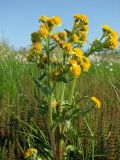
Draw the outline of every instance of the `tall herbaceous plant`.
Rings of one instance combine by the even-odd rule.
[[[50,17],[44,16],[39,17],[40,27],[37,32],[33,32],[31,35],[32,45],[29,52],[28,59],[31,63],[36,63],[38,69],[38,73],[34,79],[35,84],[36,88],[38,104],[40,112],[46,117],[43,122],[47,131],[49,139],[49,143],[51,147],[52,155],[52,160],[64,160],[68,152],[68,151],[73,144],[71,141],[71,136],[70,132],[73,128],[76,132],[80,129],[76,128],[73,122],[76,118],[80,117],[84,120],[87,127],[92,137],[92,147],[91,156],[94,160],[94,134],[92,128],[90,127],[86,117],[87,115],[91,115],[91,113],[97,106],[98,110],[101,106],[101,102],[93,94],[93,97],[87,97],[79,98],[77,92],[77,82],[84,72],[88,72],[91,65],[91,62],[88,56],[92,54],[96,51],[107,50],[113,50],[117,48],[118,44],[118,34],[114,31],[107,25],[102,26],[103,33],[100,39],[96,39],[91,43],[89,43],[90,47],[86,54],[82,49],[86,42],[87,44],[88,21],[87,15],[75,14],[73,18],[73,26],[71,30],[64,29],[64,32],[55,32],[55,28],[61,25],[61,18],[57,16]],[[29,159],[32,154],[28,154],[29,155],[25,157]],[[37,153],[36,149],[34,153]],[[82,103],[79,102],[82,101]],[[74,150],[74,148],[71,149]]]

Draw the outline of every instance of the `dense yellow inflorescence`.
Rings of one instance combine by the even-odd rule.
[[[112,50],[117,48],[118,46],[118,36],[117,32],[113,31],[108,25],[103,25],[105,26],[102,26],[104,37],[105,35],[106,39],[104,43],[104,47],[108,49],[111,49]]]
[[[47,57],[45,53],[46,50],[45,45],[49,45],[47,44],[50,43],[53,45],[53,48],[57,46],[58,49],[65,54],[66,54],[64,61],[64,69],[68,64],[70,73],[72,73],[73,76],[78,77],[81,73],[82,72],[87,72],[91,66],[91,62],[89,58],[85,55],[81,48],[82,48],[87,40],[88,24],[88,17],[85,15],[79,14],[75,14],[73,18],[74,18],[74,21],[72,30],[70,31],[66,29],[62,32],[53,32],[53,29],[58,26],[61,25],[61,18],[58,16],[49,17],[45,16],[42,16],[39,18],[40,26],[39,30],[31,34],[32,46],[30,50],[30,54],[28,56],[28,60],[36,59],[38,62],[40,59],[39,66],[45,66],[48,62],[48,60],[45,64],[42,60],[43,59],[40,60],[41,57]],[[101,40],[102,47],[108,49],[116,49],[118,45],[118,34],[114,31],[107,25],[105,25],[101,27],[103,31],[103,36]],[[57,58],[55,63],[54,61],[54,65],[61,62],[57,62]],[[40,65],[40,63],[44,63],[44,65]],[[41,55],[45,54],[44,56]],[[92,47],[95,48],[95,46]],[[52,60],[51,61],[53,64]]]

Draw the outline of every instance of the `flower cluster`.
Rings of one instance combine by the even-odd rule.
[[[31,36],[32,46],[30,50],[30,55],[29,53],[28,60],[31,61],[32,61],[36,59],[40,59],[40,57],[42,50],[43,46],[42,48],[42,43],[50,34],[53,28],[54,29],[57,25],[58,27],[61,23],[61,18],[57,16],[49,17],[45,16],[41,16],[39,19],[39,22],[41,22],[40,27],[38,30],[38,31],[32,33]]]
[[[92,46],[88,55],[84,54],[81,48],[83,48],[82,47],[86,41],[88,29],[88,17],[85,15],[79,14],[75,14],[73,18],[73,27],[71,31],[70,31],[66,29],[62,32],[56,32],[58,33],[53,32],[53,29],[58,26],[61,25],[61,18],[57,16],[50,17],[44,16],[39,17],[40,27],[37,31],[32,33],[31,36],[32,44],[28,58],[29,61],[38,61],[36,62],[40,64],[37,66],[44,68],[46,64],[50,63],[49,64],[54,62],[56,65],[55,69],[56,68],[55,72],[61,72],[61,67],[57,67],[57,65],[62,66],[62,71],[64,71],[64,69],[69,68],[69,73],[75,77],[77,77],[83,72],[84,72],[88,71],[91,65],[91,60],[87,57],[93,53],[93,52],[98,51],[105,48],[110,49],[114,49],[117,47],[118,43],[118,36],[116,32],[115,32],[107,25],[102,26],[103,31],[103,35],[101,40],[95,40],[92,45]],[[61,52],[63,53],[59,55],[55,53],[56,60],[54,61],[52,57],[53,56],[48,55],[48,52],[50,52],[55,48]],[[50,69],[52,69],[51,73],[52,75],[53,68]]]
[[[83,71],[84,72],[88,71],[91,65],[91,62],[89,58],[84,55],[83,51],[79,48],[74,48],[73,51],[73,53],[69,61],[70,67],[71,65],[70,69],[71,73],[76,77],[78,77],[81,73],[82,69]]]
[[[74,42],[78,42],[82,45],[86,42],[87,38],[88,26],[88,17],[86,15],[76,14],[74,16],[74,23],[73,30],[71,30],[75,33],[72,35],[72,39]]]
[[[108,25],[104,25],[103,27],[102,25],[103,33],[103,34],[105,38],[104,47],[108,49],[111,49],[112,50],[117,48],[118,46],[118,36],[117,32],[113,31]]]

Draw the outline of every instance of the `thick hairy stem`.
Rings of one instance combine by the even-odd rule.
[[[51,72],[51,68],[50,53],[49,42],[50,44],[49,36],[48,39],[46,41],[46,50],[48,61],[48,68],[49,72],[48,81],[48,88],[50,88],[50,92],[51,92],[48,97],[48,127],[50,142],[53,154],[53,160],[57,160],[56,157],[56,149],[55,134],[53,129],[52,131],[53,121],[53,113],[51,104],[53,97],[53,93],[52,89],[53,85],[50,77]]]

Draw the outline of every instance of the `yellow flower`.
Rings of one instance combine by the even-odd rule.
[[[37,42],[35,43],[33,43],[31,50],[31,52],[40,53],[41,53],[42,49],[42,47],[41,43]]]
[[[86,15],[82,15],[81,20],[83,22],[85,23],[83,24],[88,24],[88,17]]]
[[[53,22],[53,18],[51,17],[49,17],[46,22],[49,28],[53,28],[54,24]]]
[[[72,37],[73,42],[78,42],[79,41],[79,37],[75,34],[73,34]]]
[[[100,100],[93,96],[92,98],[91,96],[91,99],[99,109],[101,107],[101,103]]]
[[[81,73],[81,67],[78,65],[70,67],[70,71],[71,73],[74,77],[78,77]]]
[[[83,32],[79,32],[80,40],[81,41],[84,43],[85,43],[87,39],[87,35],[85,31],[81,31]]]
[[[51,101],[51,106],[52,108],[56,108],[58,104],[58,103],[55,99]]]
[[[118,46],[118,40],[115,38],[111,38],[107,40],[105,44],[105,48],[110,49],[116,49]]]
[[[65,51],[69,53],[73,53],[72,45],[69,43],[63,43],[63,46],[62,46]]]
[[[38,33],[40,37],[45,38],[49,35],[49,32],[47,28],[41,27],[39,31],[38,29]]]
[[[74,19],[79,20],[81,19],[81,15],[79,14],[75,14],[74,17]]]
[[[81,65],[83,69],[84,72],[87,72],[89,69],[91,65],[91,62],[89,58],[87,57],[83,57],[83,60],[81,61]]]
[[[78,65],[76,60],[74,59],[70,59],[69,62],[70,65],[73,66],[77,66]]]
[[[52,19],[54,24],[57,25],[61,25],[61,18],[57,16],[54,16],[53,19]]]
[[[41,28],[48,29],[46,25],[47,24],[42,23],[40,26],[40,30]]]
[[[109,35],[108,33],[109,38],[114,38],[118,39],[118,33],[113,31],[113,33],[112,31]]]
[[[75,21],[80,21],[84,23],[84,24],[88,24],[88,17],[86,15],[76,14],[74,16]]]
[[[88,25],[82,25],[80,29],[82,31],[88,32]]]
[[[83,58],[83,54],[84,55],[82,50],[79,48],[74,48],[73,50],[75,55],[79,57],[80,59]]]
[[[104,25],[102,26],[103,32],[111,33],[112,31],[112,30],[109,25]]]
[[[52,33],[51,38],[53,38],[54,41],[58,42],[60,40],[58,34],[53,34]]]
[[[58,35],[61,40],[65,41],[67,38],[67,33],[65,32],[59,32]]]
[[[27,158],[32,156],[33,154],[37,154],[37,149],[33,148],[29,148],[31,149],[27,149],[24,153],[24,158]]]
[[[40,20],[42,22],[46,22],[48,18],[47,16],[42,16],[38,19],[40,23]]]

